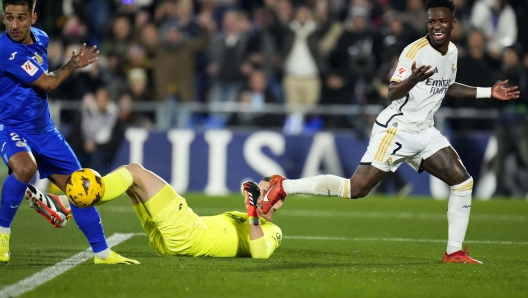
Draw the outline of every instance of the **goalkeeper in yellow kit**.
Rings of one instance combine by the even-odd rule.
[[[267,214],[262,214],[261,202],[270,185],[271,177],[264,177],[258,184],[251,181],[243,183],[242,189],[245,199],[247,213],[233,211],[214,216],[198,216],[187,204],[186,200],[178,194],[170,185],[157,175],[138,164],[131,164],[119,168],[103,178],[107,187],[101,203],[105,203],[118,197],[126,191],[143,228],[149,238],[150,246],[156,250],[158,254],[166,256],[177,255],[223,257],[241,257],[268,258],[280,244],[282,239],[282,232],[280,228],[271,222],[274,212],[282,206],[282,200],[276,203]],[[47,195],[34,188],[35,193],[30,195],[34,198],[41,198]],[[65,201],[65,196],[61,196],[61,201]]]

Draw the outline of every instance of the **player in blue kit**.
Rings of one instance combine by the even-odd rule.
[[[55,128],[50,113],[47,98],[47,92],[54,90],[76,69],[85,67],[97,61],[98,52],[95,46],[88,49],[84,43],[78,54],[74,50],[68,63],[58,70],[48,73],[48,63],[47,48],[49,39],[45,32],[32,27],[38,17],[34,12],[36,0],[2,0],[3,9],[2,20],[7,29],[0,37],[0,155],[9,169],[9,174],[2,188],[0,207],[0,262],[8,262],[10,258],[9,245],[11,223],[23,198],[30,181],[38,169],[41,178],[47,178],[64,191],[68,175],[82,167],[64,137]],[[90,244],[94,253],[94,263],[99,264],[140,264],[137,261],[125,258],[110,250],[107,244],[99,214],[95,208],[82,209],[71,206],[73,217]],[[45,215],[55,226],[67,220],[68,213],[64,213],[60,219],[57,212]],[[61,211],[62,204],[47,196],[48,211]]]

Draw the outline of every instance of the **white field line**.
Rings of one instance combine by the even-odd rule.
[[[281,209],[278,214],[281,216],[306,217],[332,217],[385,219],[385,218],[404,219],[440,220],[446,220],[447,216],[445,213],[408,212],[377,212],[347,211],[329,211],[295,210]],[[470,220],[494,221],[498,220],[503,221],[528,221],[528,215],[491,214],[480,214],[475,212],[470,216]],[[215,208],[192,208],[198,215],[217,215],[230,210]],[[134,212],[132,208],[128,206],[107,206],[99,208],[101,211],[114,212]]]
[[[93,257],[93,254],[91,248],[89,248],[81,252],[50,267],[48,267],[41,271],[36,273],[33,275],[14,284],[7,286],[0,290],[0,298],[9,297],[17,297],[35,289],[40,286],[76,266]],[[115,246],[123,242],[136,235],[133,233],[124,234],[116,233],[107,239],[107,244],[111,247]]]
[[[447,243],[447,239],[423,239],[401,238],[377,238],[373,237],[369,238],[355,238],[337,237],[315,236],[283,236],[284,239],[308,240],[339,241],[362,241],[385,242],[411,242],[434,243]],[[528,242],[501,241],[485,240],[467,240],[463,243],[470,244],[487,244],[510,245],[528,245]]]

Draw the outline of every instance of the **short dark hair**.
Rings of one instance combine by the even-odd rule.
[[[263,176],[262,181],[269,182],[270,182],[272,177],[270,176],[265,176],[267,177],[264,177]]]
[[[36,0],[2,0],[2,5],[4,13],[8,5],[22,6],[27,5],[29,9],[30,13],[33,13],[36,3]]]
[[[455,16],[455,9],[456,11],[455,5],[453,2],[453,0],[428,0],[426,3],[426,10],[428,10],[431,8],[443,7],[448,8]]]

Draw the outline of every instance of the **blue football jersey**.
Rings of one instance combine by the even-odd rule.
[[[30,85],[43,74],[48,72],[48,64],[47,47],[49,42],[49,38],[45,32],[36,28],[30,28],[35,40],[34,44],[29,45],[13,42],[9,37],[6,30],[0,37],[0,124],[7,125],[18,131],[33,134],[40,134],[54,129],[54,125],[50,113],[47,98],[47,93],[37,88]]]

